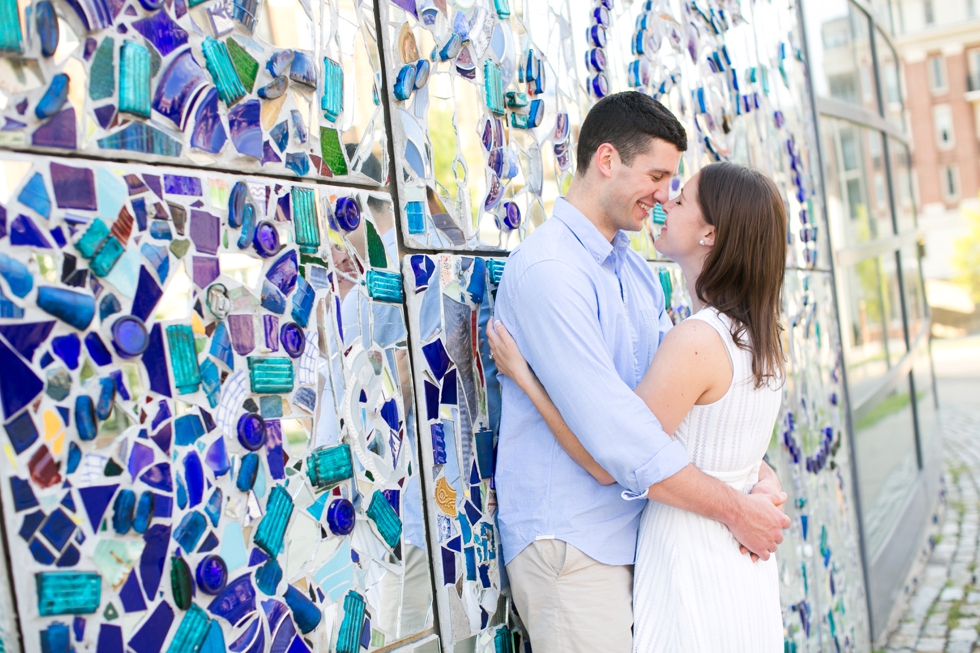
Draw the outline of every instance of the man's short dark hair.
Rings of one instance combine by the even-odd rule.
[[[615,147],[622,161],[630,166],[635,157],[649,147],[650,139],[655,138],[671,143],[681,152],[687,150],[687,139],[685,129],[673,114],[657,100],[636,91],[627,91],[610,95],[602,99],[591,108],[582,125],[577,146],[577,168],[579,174],[584,174],[589,167],[592,158],[600,145],[608,143]]]

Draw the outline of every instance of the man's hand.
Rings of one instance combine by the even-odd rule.
[[[776,502],[782,503],[787,498],[783,492],[778,495],[760,492],[748,495],[742,495],[738,502],[738,509],[736,517],[728,526],[736,540],[748,551],[764,560],[768,560],[770,555],[783,540],[782,530],[788,528],[791,522],[778,506]]]
[[[770,495],[771,499],[776,506],[783,510],[788,495],[783,491],[777,475],[767,463],[763,461],[760,468],[758,481],[753,487],[750,494],[761,494]],[[750,552],[744,545],[740,545],[740,552],[743,554]],[[752,562],[755,562],[758,558],[757,554],[751,553]]]

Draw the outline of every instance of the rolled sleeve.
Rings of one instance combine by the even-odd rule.
[[[597,287],[586,273],[562,261],[550,259],[537,262],[528,267],[512,287],[511,310],[519,328],[515,333],[520,348],[573,432],[601,466],[624,487],[637,494],[677,472],[688,463],[684,447],[669,437],[646,405],[620,377],[605,343],[598,315]]]

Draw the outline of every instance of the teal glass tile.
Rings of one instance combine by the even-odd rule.
[[[508,91],[506,94],[507,108],[518,109],[527,106],[529,101],[526,93],[513,91]]]
[[[653,222],[658,225],[664,225],[666,221],[666,214],[661,204],[658,203],[654,205],[653,214]]]
[[[0,0],[0,51],[11,53],[22,53],[22,34],[17,0]]]
[[[310,188],[295,187],[291,188],[291,202],[296,235],[296,241],[302,253],[311,254],[316,253],[320,245],[320,234],[315,195],[314,191]]]
[[[90,262],[90,268],[95,276],[104,277],[109,273],[123,254],[125,250],[115,236],[110,236]]]
[[[514,653],[513,636],[506,626],[500,626],[494,634],[494,649],[495,653]]]
[[[99,608],[101,601],[102,580],[98,573],[91,572],[43,572],[35,575],[39,616],[48,616],[70,614],[92,614]]]
[[[294,385],[294,373],[292,361],[288,358],[276,357],[252,357],[248,359],[251,387],[252,393],[277,394],[292,392]]]
[[[315,450],[307,459],[307,474],[312,484],[320,489],[353,477],[352,453],[347,443]]]
[[[260,522],[254,537],[254,543],[273,558],[277,557],[282,549],[285,532],[294,507],[292,499],[284,488],[280,485],[276,485],[270,493],[266,506],[266,513]]]
[[[114,41],[112,37],[106,37],[98,47],[93,57],[90,72],[89,95],[91,100],[99,100],[111,97],[115,89],[114,48]]]
[[[151,66],[149,50],[140,43],[133,41],[125,41],[122,46],[120,54],[120,76],[119,111],[133,114],[143,118],[149,118],[151,110],[150,91],[150,76]]]
[[[91,259],[101,247],[110,234],[109,228],[102,220],[97,218],[90,225],[75,246],[79,253],[86,259]]]
[[[204,642],[211,624],[206,612],[196,604],[191,604],[184,616],[168,648],[168,653],[198,653]]]
[[[402,522],[386,498],[379,490],[375,490],[366,513],[368,517],[374,521],[380,534],[390,548],[395,548],[400,541],[402,530]]]
[[[505,261],[500,259],[488,259],[486,262],[490,283],[494,285],[499,285],[501,280],[505,265]]]
[[[511,16],[511,10],[509,0],[494,0],[494,4],[496,12],[498,16],[501,20],[505,20]]]
[[[189,394],[197,391],[201,382],[201,377],[192,329],[189,325],[178,324],[168,326],[166,330],[170,353],[171,368],[173,372],[175,385],[179,394]]]
[[[392,303],[404,303],[403,279],[401,274],[375,270],[368,270],[366,277],[366,282],[369,294],[375,300]]]
[[[321,107],[327,120],[334,122],[343,110],[344,96],[344,79],[343,68],[336,62],[328,58],[324,58],[324,86],[321,101]]]
[[[344,615],[337,641],[337,653],[359,653],[360,647],[362,627],[365,611],[365,601],[357,592],[350,590],[344,600]]]
[[[218,91],[220,99],[229,107],[245,96],[246,92],[231,59],[226,45],[209,36],[204,39],[201,46],[206,62],[206,66]]]
[[[493,113],[499,115],[503,115],[505,111],[502,76],[498,64],[488,58],[485,62],[484,69],[485,99],[487,108]]]

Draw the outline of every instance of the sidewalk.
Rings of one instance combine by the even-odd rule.
[[[980,526],[980,336],[954,341],[934,341],[933,351],[944,436],[945,456],[945,511],[933,551],[910,599],[904,616],[895,632],[889,637],[885,651],[891,653],[926,652],[968,653],[980,652],[980,580],[977,573]]]

